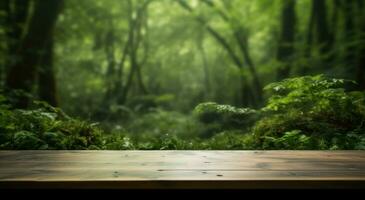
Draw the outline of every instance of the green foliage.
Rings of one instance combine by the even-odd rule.
[[[166,134],[173,135],[177,135],[181,137],[186,137],[197,136],[201,131],[201,127],[199,123],[192,117],[178,112],[162,110],[163,109],[155,109],[145,114],[138,115],[129,122],[125,127],[126,131],[132,133],[136,137],[142,137],[146,136],[151,137],[158,137]]]
[[[311,143],[311,137],[305,136],[307,135],[301,134],[301,130],[292,130],[294,131],[286,132],[282,136],[277,138],[273,137],[266,136],[262,146],[264,150],[265,149],[294,149],[303,150],[310,149],[313,147]]]
[[[346,85],[353,82],[341,79],[336,79],[328,78],[322,75],[316,76],[307,76],[289,79],[268,85],[265,89],[274,93],[269,99],[268,104],[262,109],[266,116],[257,122],[253,130],[257,143],[264,148],[305,149],[354,149],[361,148],[363,139],[365,114],[364,109],[364,101],[365,97],[363,92],[350,92],[345,89]]]
[[[333,79],[320,75],[318,76],[308,76],[289,79],[268,85],[265,89],[272,92],[267,104],[260,110],[255,110],[248,108],[238,108],[228,105],[221,105],[212,102],[202,103],[195,108],[192,114],[184,114],[159,108],[150,108],[144,112],[129,110],[130,116],[127,120],[113,125],[109,134],[103,131],[98,124],[72,118],[64,113],[61,109],[53,107],[43,102],[36,101],[30,109],[12,109],[8,104],[7,98],[0,95],[0,149],[82,149],[105,150],[221,150],[258,149],[292,149],[309,150],[313,149],[326,150],[355,149],[365,149],[365,130],[364,126],[365,116],[364,101],[365,97],[363,92],[350,91],[346,90],[347,85],[353,82],[340,79]]]
[[[251,134],[242,134],[242,132],[226,131],[219,133],[207,140],[202,142],[202,144],[200,148],[210,150],[246,150],[255,149],[253,138]]]
[[[362,96],[354,95],[345,91],[344,87],[348,84],[353,82],[342,79],[328,78],[323,75],[319,75],[315,76],[306,76],[288,79],[278,82],[269,84],[264,89],[273,93],[268,102],[264,110],[279,111],[287,111],[293,109],[299,109],[308,112],[321,112],[330,109],[330,113],[338,109],[358,108],[353,106],[354,102],[362,99],[353,99],[356,98],[363,98]],[[354,110],[348,110],[351,112]]]
[[[86,149],[91,145],[99,145],[101,142],[101,135],[102,131],[93,124],[71,118],[65,114],[59,109],[51,106],[43,102],[35,102],[32,109],[25,110],[21,109],[10,109],[10,106],[6,106],[6,104],[2,104],[0,110],[0,148],[3,149]]]
[[[111,150],[132,150],[136,149],[135,144],[132,142],[130,138],[121,134],[111,134],[113,135],[108,135],[104,137],[102,149]]]
[[[200,121],[204,123],[210,123],[216,121],[220,121],[223,119],[229,120],[233,122],[240,123],[241,123],[239,118],[241,117],[242,119],[248,115],[254,113],[255,111],[251,109],[236,108],[232,106],[228,105],[220,105],[216,103],[212,102],[206,102],[208,103],[203,103],[198,105],[194,110],[196,114]]]
[[[27,40],[40,34],[32,34],[31,22],[35,12],[33,3],[27,4],[16,1],[3,1],[6,9],[0,9],[0,17],[11,20],[0,24],[0,62],[0,86],[7,90],[7,97],[0,96],[0,149],[256,149],[364,149],[364,127],[365,99],[364,92],[348,90],[353,86],[353,81],[329,78],[322,75],[297,77],[270,84],[265,89],[271,95],[263,109],[259,108],[265,98],[261,98],[261,85],[275,81],[280,77],[323,73],[359,81],[357,88],[365,88],[364,74],[365,20],[364,3],[360,1],[319,1],[324,6],[312,6],[315,1],[229,0],[184,0],[180,1],[162,0],[82,0],[65,2],[46,48],[41,51],[15,51]],[[33,107],[26,109],[15,109],[11,107],[21,98],[32,99],[45,98],[41,86],[57,85],[57,91],[48,90],[51,96],[57,96],[62,109],[53,107],[44,102],[35,101]],[[33,52],[30,61],[40,60],[37,65],[27,67],[11,76],[6,75],[15,66],[22,63],[22,53]],[[29,86],[30,93],[15,89],[17,86]],[[317,27],[331,27],[331,32]],[[33,47],[43,41],[36,39]],[[318,20],[318,16],[333,20]],[[26,84],[20,81],[34,78]],[[228,105],[222,105],[212,102],[221,102]],[[89,121],[99,121],[100,125]],[[316,7],[324,8],[317,12]],[[240,108],[250,106],[255,108]]]
[[[216,103],[212,102],[208,102],[206,103],[202,103],[195,107],[194,111],[194,115],[196,116],[198,120],[208,126],[206,135],[212,135],[215,133],[220,132],[224,130],[239,129],[241,130],[246,129],[252,125],[256,121],[258,117],[258,111],[248,108],[238,108],[228,105],[220,105]]]
[[[27,149],[46,149],[47,147],[45,143],[45,142],[38,138],[36,134],[26,131],[18,131],[20,132],[16,132],[13,137],[13,143],[12,145],[14,149],[20,149],[18,150]]]
[[[146,112],[152,109],[159,108],[170,108],[172,103],[174,99],[174,95],[169,94],[166,94],[162,95],[149,95],[139,96],[131,99],[128,103],[128,107],[132,108],[135,112]]]

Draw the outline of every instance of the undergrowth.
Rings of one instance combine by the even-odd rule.
[[[117,124],[108,129],[103,128],[99,124],[71,117],[64,113],[61,109],[53,107],[44,102],[35,101],[30,109],[13,109],[5,96],[0,95],[0,149],[18,150],[23,149],[79,149],[102,150],[231,150],[258,149],[306,149],[329,150],[354,149],[365,149],[364,125],[365,119],[365,97],[363,92],[347,90],[355,83],[347,80],[329,78],[322,75],[293,78],[270,84],[264,88],[270,95],[267,104],[262,109],[240,108],[210,102],[199,104],[190,115],[156,108],[136,114],[125,124]]]

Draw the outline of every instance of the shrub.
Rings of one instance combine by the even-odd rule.
[[[105,150],[134,150],[137,148],[133,140],[132,142],[132,139],[124,134],[120,133],[115,133],[111,134],[104,134],[102,144],[98,146],[93,147],[93,146],[90,148],[97,148]]]
[[[46,149],[47,147],[46,143],[40,139],[38,137],[36,134],[26,131],[18,131],[20,132],[16,132],[13,137],[13,143],[11,144],[13,147],[13,149],[19,149],[17,150],[28,149]]]
[[[195,107],[194,114],[199,121],[205,124],[206,129],[203,135],[207,136],[211,136],[216,133],[226,130],[231,130],[238,129],[243,131],[248,129],[257,120],[258,116],[258,111],[248,108],[238,108],[228,105],[220,105],[216,103],[212,102],[205,102],[207,103],[202,103]]]
[[[125,127],[126,131],[132,133],[136,137],[143,137],[147,136],[156,137],[167,134],[172,135],[177,135],[181,137],[189,137],[198,135],[200,131],[201,127],[193,118],[187,115],[178,112],[162,110],[163,109],[155,109],[147,113],[140,115],[131,120]]]
[[[334,148],[349,149],[353,148],[362,141],[362,136],[356,137],[350,140],[349,134],[361,134],[365,132],[364,123],[365,118],[364,105],[364,101],[365,97],[363,92],[352,92],[345,89],[346,85],[353,84],[353,82],[341,79],[336,79],[328,78],[322,75],[316,76],[307,76],[289,79],[268,85],[265,89],[274,93],[269,99],[267,105],[261,110],[266,116],[257,122],[253,130],[256,143],[263,148],[306,149],[330,149]],[[303,139],[303,143],[292,143],[292,141],[300,141]]]
[[[240,132],[229,131],[225,131],[220,133],[219,133],[207,140],[202,142],[202,146],[199,148],[210,150],[244,150],[255,149],[252,134],[243,134]]]
[[[99,128],[99,124],[73,118],[68,116],[59,109],[42,102],[37,102],[29,109],[12,109],[7,103],[7,98],[0,95],[0,149],[82,149],[105,150],[192,150],[196,149],[217,150],[260,149],[298,149],[305,150],[309,149],[326,150],[353,149],[365,149],[365,97],[364,92],[349,91],[346,87],[354,82],[341,79],[334,79],[319,75],[293,78],[270,84],[264,88],[272,94],[268,100],[266,106],[259,110],[255,110],[248,108],[238,108],[228,105],[221,105],[211,102],[199,104],[194,110],[192,116],[186,114],[149,107],[147,112],[138,112],[130,110],[128,125],[117,124],[118,129],[108,134]],[[158,101],[169,101],[170,97],[166,96]],[[209,138],[199,137],[204,136]]]
[[[102,131],[94,124],[71,118],[64,113],[59,109],[51,106],[43,102],[34,102],[34,105],[29,110],[17,109],[12,109],[3,102],[2,100],[0,108],[0,148],[3,149],[86,149],[92,145],[100,145],[101,143]],[[4,99],[4,97],[0,95],[0,99]]]

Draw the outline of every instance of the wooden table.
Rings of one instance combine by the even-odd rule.
[[[0,151],[0,188],[92,188],[103,189],[107,188],[116,189],[250,189],[255,188],[259,189],[272,188],[365,188],[365,151]]]

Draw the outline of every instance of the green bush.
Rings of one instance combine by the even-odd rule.
[[[129,137],[115,135],[114,137],[108,137],[108,139],[106,140],[104,149],[111,150],[133,150],[135,149],[135,145],[134,144]]]
[[[134,133],[133,134],[134,137],[158,137],[166,134],[173,135],[177,135],[185,138],[198,135],[202,128],[194,118],[188,115],[177,112],[172,111],[168,111],[160,109],[154,109],[149,112],[145,114],[141,114],[130,120],[130,122],[125,126],[126,132]]]
[[[217,133],[226,130],[233,130],[237,129],[242,130],[246,130],[253,125],[253,124],[257,119],[259,115],[257,111],[253,109],[247,108],[238,108],[228,105],[220,105],[216,103],[212,102],[205,102],[207,103],[202,103],[195,107],[194,114],[199,121],[205,124],[206,130],[202,135],[211,136]]]
[[[264,148],[297,149],[351,149],[360,148],[360,144],[363,139],[362,133],[365,133],[364,122],[365,118],[364,105],[364,101],[365,97],[363,92],[352,92],[345,89],[346,85],[353,84],[353,82],[341,79],[336,79],[328,78],[322,75],[316,76],[307,76],[289,79],[268,85],[265,89],[274,93],[269,99],[267,104],[261,111],[266,115],[262,119],[258,121],[253,129],[256,144]],[[301,143],[294,143],[291,141],[297,141]],[[349,137],[356,134],[356,137]]]
[[[13,137],[13,143],[10,145],[12,145],[14,149],[22,150],[23,149],[46,149],[47,147],[46,143],[39,138],[38,137],[36,134],[26,131],[18,131],[20,132],[16,132]]]
[[[6,105],[5,101],[2,100],[0,108],[0,148],[3,149],[86,149],[92,145],[100,145],[102,140],[102,131],[94,124],[71,118],[65,114],[59,109],[51,106],[43,102],[35,102],[33,106],[29,110],[17,109],[12,109]],[[0,96],[0,100],[6,97]]]
[[[59,109],[42,102],[35,102],[30,109],[12,109],[8,104],[7,98],[0,95],[0,149],[81,149],[104,150],[229,150],[256,149],[296,149],[305,150],[309,149],[326,150],[365,149],[365,93],[346,90],[353,82],[341,79],[328,78],[322,75],[288,79],[268,85],[265,90],[271,92],[267,104],[261,110],[255,110],[248,108],[241,108],[209,102],[200,104],[195,108],[192,115],[169,111],[159,108],[151,108],[146,112],[130,111],[131,115],[125,124],[114,123],[116,128],[108,133],[99,128],[99,124],[76,119],[68,116]]]
[[[199,147],[200,149],[215,150],[246,150],[255,149],[252,134],[243,134],[240,132],[229,131],[225,131],[215,135],[207,140],[201,142],[201,146]]]

